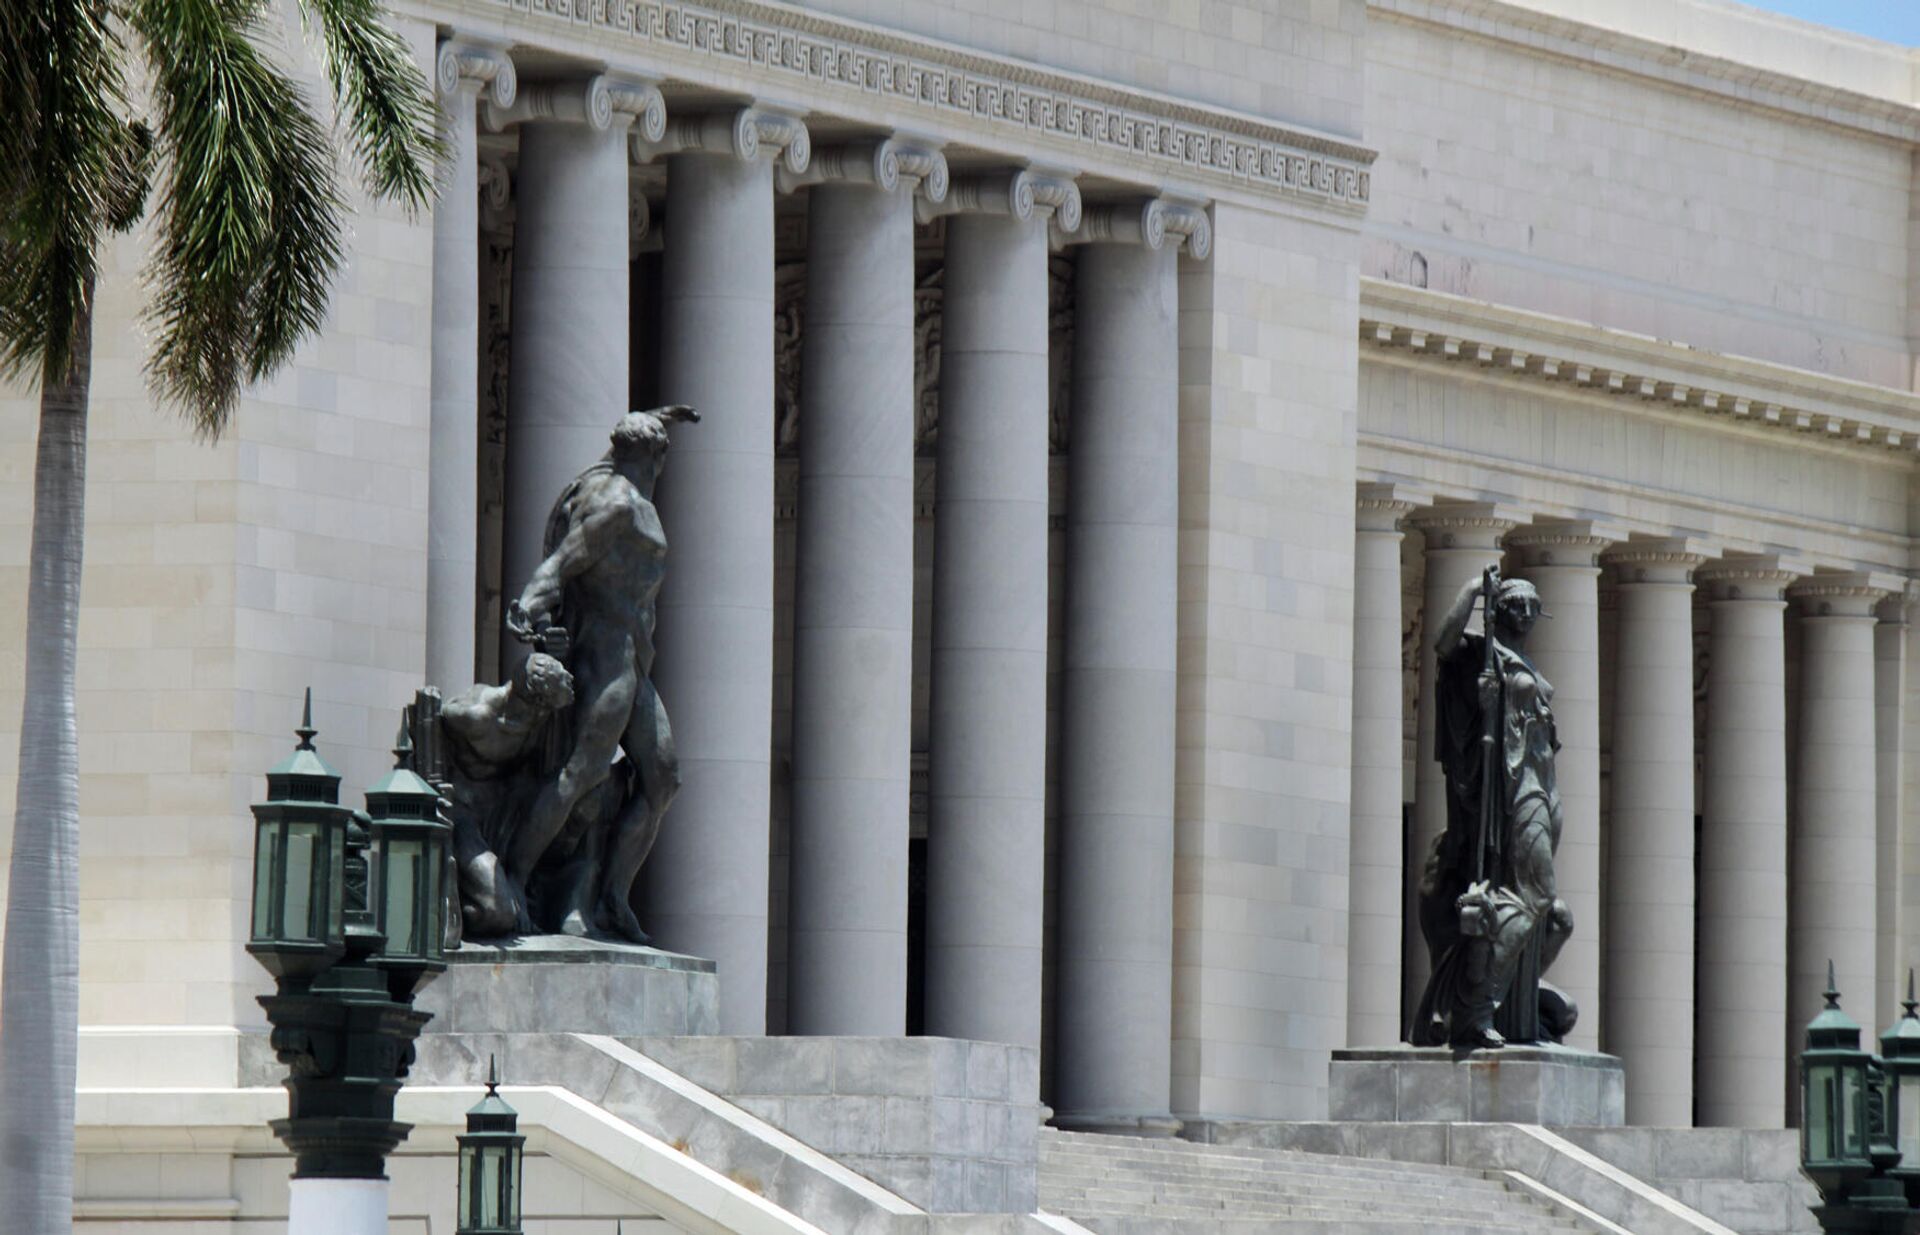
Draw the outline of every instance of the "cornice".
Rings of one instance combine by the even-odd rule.
[[[1920,107],[1563,17],[1499,0],[1366,0],[1370,18],[1393,19],[1441,28],[1463,36],[1519,45],[1527,52],[1580,62],[1598,70],[1643,77],[1678,88],[1721,97],[1736,105],[1766,108],[1812,122],[1831,124],[1904,142],[1920,141]]]
[[[1557,385],[1561,389],[1636,399],[1650,408],[1722,423],[1747,425],[1885,455],[1892,451],[1909,460],[1920,456],[1920,395],[1767,362],[1703,351],[1638,334],[1375,279],[1362,278],[1359,316],[1363,358],[1410,364],[1453,365],[1517,381]]]
[[[840,106],[856,117],[880,104],[914,117],[914,127],[942,139],[982,125],[1022,144],[1039,140],[1061,160],[1129,167],[1161,180],[1274,196],[1358,216],[1367,207],[1374,149],[1332,135],[907,34],[764,0],[415,0],[407,6],[437,20],[455,16],[494,21],[523,42],[547,45],[569,35],[586,54],[619,49],[641,54],[647,71],[721,88],[750,71],[767,93],[810,94],[824,111]]]

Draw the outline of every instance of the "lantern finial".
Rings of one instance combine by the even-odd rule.
[[[312,693],[310,685],[305,690],[302,720],[300,725],[295,731],[300,740],[296,749],[314,751],[313,739],[317,732],[312,723]]]
[[[1903,1002],[1903,1007],[1906,1013],[1910,1018],[1916,1016],[1916,1010],[1920,1008],[1920,999],[1916,999],[1915,990],[1915,970],[1910,966],[1907,997]]]
[[[412,770],[413,745],[408,727],[404,715],[397,732],[392,753],[396,760],[395,767]]]
[[[1829,958],[1828,963],[1827,988],[1824,994],[1829,1009],[1839,1010],[1840,993],[1837,987],[1835,966],[1833,960]]]
[[[497,1061],[497,1055],[490,1054],[489,1061],[489,1075],[486,1083],[489,1096],[497,1096],[497,1090],[500,1080],[499,1071]]]

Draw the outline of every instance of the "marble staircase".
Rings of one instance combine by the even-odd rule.
[[[1102,1235],[1252,1235],[1256,1232],[1284,1232],[1290,1235],[1467,1235],[1485,1232],[1511,1232],[1538,1235],[1617,1233],[1623,1229],[1511,1184],[1500,1172],[1276,1150],[1048,1131],[1040,1137],[1040,1200],[1044,1211],[1063,1215]]]

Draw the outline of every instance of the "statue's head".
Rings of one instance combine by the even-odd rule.
[[[648,457],[656,460],[665,453],[668,445],[668,425],[675,422],[699,423],[700,416],[690,405],[669,405],[644,411],[631,411],[623,415],[616,424],[610,436],[615,459]]]
[[[1543,603],[1533,583],[1523,579],[1502,579],[1494,596],[1494,621],[1510,631],[1523,635],[1530,631],[1540,617],[1544,616]]]
[[[571,704],[574,698],[572,675],[558,659],[543,652],[532,652],[521,664],[514,674],[514,690],[528,702],[544,710],[553,711]]]

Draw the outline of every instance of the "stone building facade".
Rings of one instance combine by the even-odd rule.
[[[1425,964],[1406,911],[1409,870],[1442,819],[1424,618],[1488,563],[1535,581],[1549,610],[1537,657],[1556,687],[1567,825],[1559,872],[1578,927],[1554,973],[1586,1009],[1575,1042],[1624,1056],[1632,1122],[1779,1127],[1787,1117],[1789,1046],[1832,956],[1851,1003],[1884,1024],[1920,933],[1920,672],[1909,644],[1920,342],[1920,99],[1912,52],[1706,0],[1331,0],[1135,5],[1117,1],[407,0],[396,10],[449,116],[448,184],[431,218],[364,208],[327,327],[212,446],[191,441],[143,393],[136,238],[116,249],[100,288],[80,690],[83,774],[83,1087],[232,1089],[263,980],[241,949],[251,844],[246,812],[311,683],[322,744],[352,787],[376,779],[397,709],[424,680],[452,690],[500,671],[500,608],[530,570],[547,505],[627,406],[692,402],[705,419],[677,429],[660,502],[672,550],[655,677],[673,715],[686,782],[638,895],[659,944],[718,961],[724,1034],[950,1035],[1037,1047],[1045,1099],[1063,1126],[1157,1130],[1179,1119],[1323,1119],[1331,1050],[1396,1040]],[[15,391],[0,422],[0,603],[22,603],[34,404]],[[0,727],[17,723],[21,649],[0,647]]]

